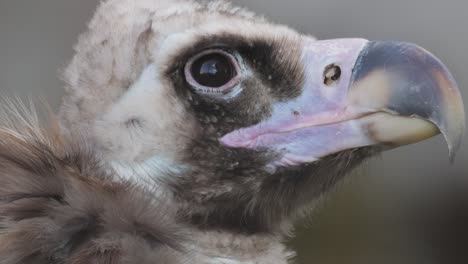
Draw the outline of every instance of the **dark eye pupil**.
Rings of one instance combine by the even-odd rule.
[[[196,81],[201,85],[214,88],[221,87],[225,85],[236,76],[236,70],[230,59],[225,56],[221,54],[214,53],[203,56],[195,61],[192,65],[191,70],[192,77]]]

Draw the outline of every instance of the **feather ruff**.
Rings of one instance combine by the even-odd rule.
[[[142,190],[128,182],[116,182],[111,180],[111,173],[90,150],[78,142],[70,142],[61,137],[58,129],[45,129],[40,126],[40,119],[34,110],[30,110],[22,104],[9,100],[0,111],[0,264],[32,263],[37,264],[48,263],[185,263],[181,243],[184,228],[173,222],[175,218],[167,206],[149,191]]]

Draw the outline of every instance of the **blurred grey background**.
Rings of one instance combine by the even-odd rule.
[[[454,165],[449,163],[446,147],[443,138],[439,137],[420,144],[409,146],[389,152],[369,162],[344,184],[340,185],[324,205],[297,229],[297,238],[290,243],[299,253],[297,259],[300,264],[311,263],[468,263],[468,231],[468,143],[463,145]],[[235,3],[245,6],[278,22],[287,24],[303,32],[312,34],[322,39],[329,38],[359,37],[381,40],[396,40],[414,42],[432,51],[446,63],[459,83],[466,105],[468,105],[468,1],[460,0],[346,0],[236,0]],[[73,54],[72,47],[79,33],[84,31],[98,1],[54,0],[29,1],[21,0],[0,0],[0,96],[18,95],[24,98],[45,98],[52,106],[57,107],[62,93],[59,70],[64,67]]]

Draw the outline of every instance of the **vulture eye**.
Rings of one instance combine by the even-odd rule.
[[[226,94],[239,83],[239,66],[237,60],[230,54],[222,50],[207,50],[193,57],[185,66],[185,78],[195,91],[208,94],[217,93]]]

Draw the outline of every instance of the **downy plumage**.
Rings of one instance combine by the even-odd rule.
[[[110,263],[222,263],[229,264],[248,263],[277,264],[286,263],[294,254],[281,243],[290,233],[293,223],[307,212],[341,179],[364,160],[387,148],[418,141],[442,132],[455,152],[464,129],[463,104],[452,77],[438,60],[418,47],[401,43],[382,43],[354,40],[319,41],[223,1],[109,0],[101,4],[86,33],[79,38],[75,55],[63,76],[66,93],[58,117],[41,123],[35,113],[9,103],[2,114],[0,136],[0,263]],[[385,80],[380,54],[390,54],[394,60],[387,60],[388,71],[400,80]],[[423,89],[409,91],[393,84],[411,83],[418,81]],[[376,93],[369,89],[369,84],[384,87]],[[425,100],[432,97],[430,105],[419,104],[414,100]],[[402,65],[403,57],[412,63]]]

